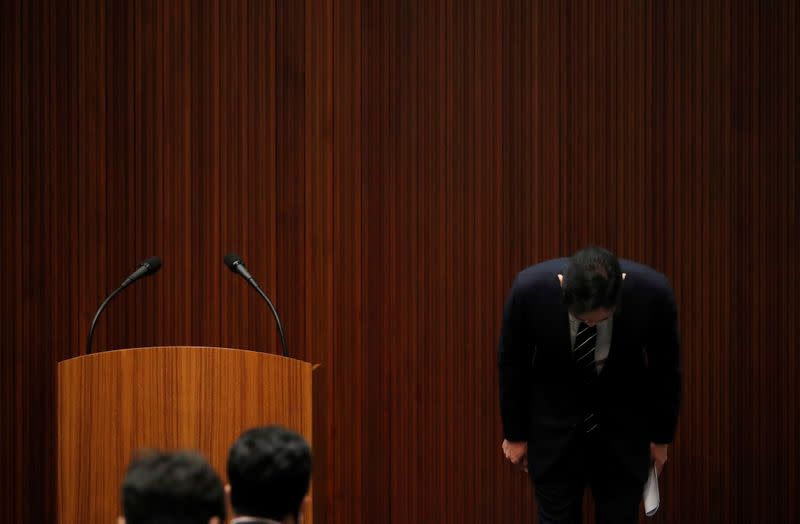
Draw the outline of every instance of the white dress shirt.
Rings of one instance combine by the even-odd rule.
[[[613,315],[607,319],[596,324],[597,328],[597,333],[595,353],[595,362],[597,373],[600,373],[608,357],[610,349],[613,321]],[[571,346],[574,347],[576,335],[580,324],[582,321],[569,314],[569,321]]]

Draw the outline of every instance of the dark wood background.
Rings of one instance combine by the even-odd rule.
[[[527,479],[502,462],[496,388],[495,351],[502,301],[515,273],[527,265],[595,242],[664,271],[674,282],[684,343],[685,404],[662,489],[663,507],[653,523],[797,522],[800,518],[800,394],[798,237],[800,233],[798,67],[800,8],[795,1],[557,2],[502,0],[112,1],[4,0],[0,5],[0,217],[0,344],[0,514],[5,522],[52,522],[55,505],[54,365],[82,352],[90,318],[102,298],[146,256],[162,255],[164,269],[118,296],[98,325],[98,349],[165,344],[221,345],[276,352],[276,338],[269,312],[250,289],[222,265],[222,254],[237,249],[282,313],[292,354],[326,366],[329,452],[315,469],[324,479],[329,522],[533,522],[534,507]]]

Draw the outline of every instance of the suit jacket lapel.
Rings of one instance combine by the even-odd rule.
[[[625,299],[625,287],[629,279],[626,279],[623,283],[623,293],[618,306],[614,311],[611,338],[609,346],[609,352],[605,363],[599,375],[602,376],[605,370],[614,357],[618,352],[618,346],[623,342],[626,335],[625,326],[627,319]]]
[[[600,372],[599,376],[603,376],[604,372],[613,361],[615,355],[618,353],[617,348],[624,336],[623,328],[625,317],[624,318],[623,308],[619,308],[614,311],[611,336],[608,354],[605,363]]]
[[[577,366],[572,357],[572,344],[570,330],[569,315],[566,306],[562,305],[558,309],[557,318],[553,319],[553,326],[557,326],[558,334],[559,332],[558,339],[559,348],[558,352],[574,366],[577,370]]]

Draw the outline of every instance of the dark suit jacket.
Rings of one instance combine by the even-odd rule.
[[[563,452],[586,413],[593,412],[598,423],[597,434],[619,461],[641,480],[646,477],[649,463],[649,443],[668,443],[672,441],[676,427],[681,394],[678,329],[674,296],[667,278],[649,267],[626,260],[620,260],[622,271],[626,273],[619,306],[615,309],[609,355],[594,387],[587,392],[572,358],[567,309],[563,304],[560,284],[556,274],[565,272],[568,258],[547,261],[530,267],[517,276],[505,306],[498,359],[501,413],[505,438],[511,441],[527,441],[529,466],[534,479],[542,475]]]

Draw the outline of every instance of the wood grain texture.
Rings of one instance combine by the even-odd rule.
[[[217,348],[187,347],[158,347],[111,351],[65,360],[58,364],[57,380],[58,452],[58,514],[60,523],[111,522],[120,514],[119,487],[130,459],[141,449],[177,450],[190,449],[202,453],[223,477],[231,444],[246,429],[267,424],[280,424],[302,434],[313,447],[313,390],[312,365],[301,361],[257,352]]]
[[[222,346],[277,352],[274,323],[256,295],[221,265],[222,255],[237,250],[282,313],[292,355],[322,365],[319,395],[328,413],[315,472],[322,484],[314,497],[330,503],[324,522],[534,522],[535,507],[529,482],[501,461],[495,353],[502,301],[517,270],[593,242],[666,272],[675,286],[684,346],[684,408],[662,491],[664,505],[653,523],[794,522],[800,520],[800,422],[800,358],[797,351],[800,126],[798,69],[800,9],[793,0],[691,2],[472,0],[140,1],[8,0],[0,4],[0,233],[0,342],[1,516],[10,521],[51,521],[55,511],[55,363],[80,354],[94,308],[140,260],[157,253],[166,261],[160,274],[138,283],[112,302],[97,328],[98,349],[168,344]]]

